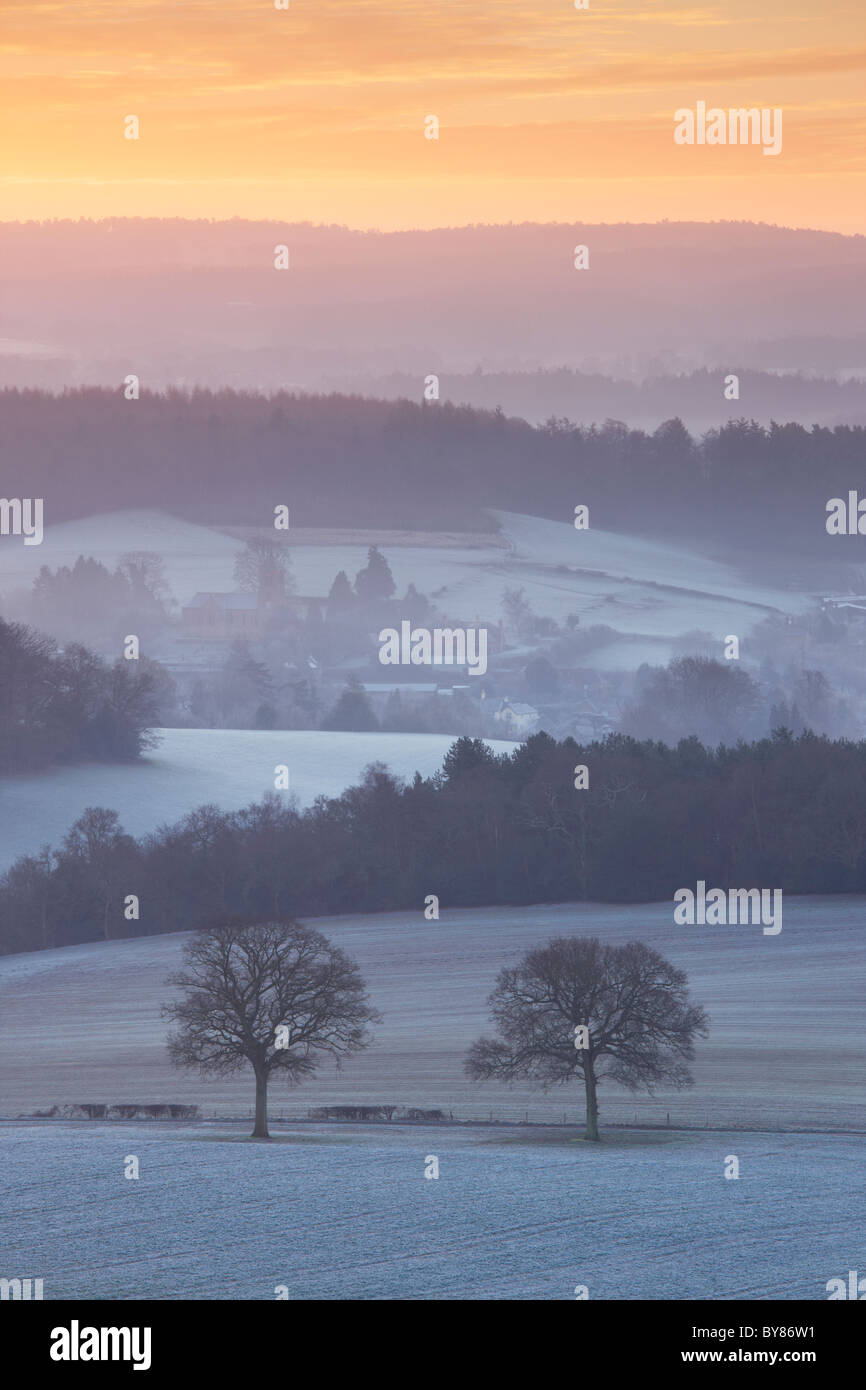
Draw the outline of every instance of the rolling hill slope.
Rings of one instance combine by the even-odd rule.
[[[499,970],[531,947],[559,934],[596,934],[614,943],[641,938],[686,971],[692,995],[711,1015],[710,1037],[698,1044],[694,1090],[634,1098],[605,1084],[600,1089],[601,1122],[641,1120],[672,1123],[866,1129],[866,1038],[861,1027],[866,967],[863,921],[866,902],[855,898],[797,898],[786,901],[782,934],[764,938],[759,927],[675,927],[670,902],[625,908],[592,904],[450,911],[444,901],[439,922],[425,921],[423,911],[318,920],[314,924],[357,959],[384,1020],[370,1049],[336,1074],[329,1063],[295,1093],[275,1081],[271,1089],[271,1115],[304,1116],[310,1106],[355,1102],[437,1107],[459,1118],[505,1117],[578,1122],[584,1111],[581,1086],[544,1094],[530,1087],[471,1083],[461,1073],[465,1049],[474,1038],[490,1030],[485,1002]],[[0,959],[0,1116],[13,1116],[68,1103],[197,1102],[206,1114],[246,1116],[253,1099],[251,1075],[204,1082],[194,1073],[174,1073],[166,1057],[160,1007],[169,995],[164,978],[177,967],[184,937],[174,936],[94,944]]]

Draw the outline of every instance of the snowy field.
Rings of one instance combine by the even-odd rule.
[[[417,769],[425,777],[438,771],[454,737],[438,734],[344,733],[317,731],[190,730],[158,730],[162,741],[139,764],[83,764],[0,778],[0,873],[22,854],[37,851],[44,842],[55,847],[87,806],[101,806],[118,812],[122,826],[137,838],[164,823],[172,823],[200,804],[212,803],[224,810],[238,810],[273,790],[276,765],[289,766],[290,792],[303,807],[320,795],[335,796],[359,780],[367,764],[383,760],[395,775],[410,780]],[[514,750],[513,742],[490,741],[489,746],[499,752]]]
[[[862,1235],[866,1213],[862,1140],[847,1136],[615,1133],[601,1146],[585,1145],[561,1130],[408,1127],[289,1127],[271,1145],[245,1143],[229,1126],[0,1124],[4,1196],[0,1236],[5,1276],[43,1277],[45,1299],[274,1299],[281,1285],[291,1299],[495,1300],[502,1299],[572,1300],[582,1284],[591,1299],[824,1300],[827,1280],[862,1266]],[[723,1178],[725,1159],[733,1153],[740,1161],[738,1181]],[[139,1180],[123,1177],[128,1154],[139,1157]],[[438,1180],[423,1177],[428,1154],[439,1158]]]
[[[854,897],[785,898],[782,933],[766,938],[759,927],[676,927],[670,903],[635,906],[584,904],[505,909],[451,910],[443,900],[440,921],[425,921],[421,902],[417,912],[319,919],[314,924],[356,958],[384,1020],[375,1030],[373,1046],[338,1073],[329,1063],[294,1092],[278,1079],[270,1089],[271,1115],[302,1118],[317,1105],[356,1103],[438,1108],[460,1120],[501,1118],[581,1125],[584,1099],[580,1085],[543,1093],[528,1086],[469,1082],[462,1073],[463,1056],[472,1040],[489,1030],[486,1000],[500,969],[555,934],[596,934],[614,943],[640,938],[687,972],[692,996],[711,1017],[711,1036],[698,1044],[693,1090],[633,1096],[604,1085],[600,1091],[601,1125],[632,1122],[696,1126],[866,1130],[866,1037],[862,1007],[866,992],[866,899]],[[180,934],[0,957],[0,1116],[13,1119],[65,1103],[195,1103],[204,1115],[248,1117],[253,1098],[250,1075],[204,1081],[194,1072],[173,1072],[166,1056],[160,1006],[172,994],[163,981],[178,966],[184,935]]]
[[[22,587],[29,588],[43,564],[53,570],[63,566],[72,566],[79,555],[91,556],[112,569],[124,553],[146,551],[161,555],[165,560],[168,583],[178,601],[185,604],[197,589],[216,590],[233,589],[232,572],[236,556],[243,548],[241,543],[214,529],[189,523],[157,510],[128,510],[95,515],[71,521],[51,524],[50,510],[46,509],[43,542],[38,546],[4,546],[0,556],[0,594]]]
[[[704,592],[774,606],[785,603],[784,591],[745,586],[731,567],[687,548],[590,527],[577,532],[571,524],[497,510],[494,514],[516,559],[523,561],[545,561],[551,565],[560,564],[604,573],[611,578],[682,588],[689,585]]]
[[[503,588],[521,587],[537,613],[561,621],[574,611],[583,625],[606,624],[621,633],[664,641],[698,628],[722,637],[731,631],[741,636],[770,611],[801,612],[811,596],[746,584],[733,568],[675,543],[667,545],[595,528],[578,533],[568,517],[558,522],[511,513],[495,512],[502,536],[474,545],[430,544],[431,537],[418,536],[418,543],[383,545],[400,594],[412,583],[453,619],[495,621],[500,617]],[[124,552],[146,549],[164,556],[173,597],[183,606],[197,590],[230,591],[236,587],[231,573],[242,542],[219,531],[183,521],[157,511],[125,511],[49,525],[41,546],[6,545],[0,555],[0,597],[30,586],[41,565],[72,565],[79,554],[91,555],[112,568]],[[326,596],[337,571],[345,569],[351,580],[367,560],[367,543],[312,545],[309,531],[301,544],[291,549],[292,569],[300,595]],[[655,659],[664,663],[668,654],[660,650]]]

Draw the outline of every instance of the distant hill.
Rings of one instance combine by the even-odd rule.
[[[390,395],[381,380],[401,374],[400,392],[419,400],[427,374],[471,378],[451,391],[452,398],[535,418],[544,410],[597,421],[609,413],[635,424],[676,412],[698,425],[730,418],[719,391],[717,420],[688,396],[674,404],[675,386],[658,386],[646,409],[633,392],[637,379],[675,376],[699,370],[800,371],[831,377],[866,371],[866,237],[744,223],[580,224],[485,226],[387,233],[277,222],[116,219],[0,224],[0,298],[4,307],[0,343],[0,386],[117,385],[132,371],[152,390],[174,385],[260,389],[351,390]],[[817,386],[807,390],[805,421],[863,419],[862,399]],[[563,368],[615,380],[570,394],[550,382],[515,377]],[[761,419],[771,412],[798,419],[764,380],[743,410]],[[574,246],[589,247],[590,269],[574,270]],[[289,249],[290,269],[274,270],[274,249],[281,244]],[[496,375],[495,398],[471,374]]]
[[[840,373],[840,379],[783,371],[758,371],[740,365],[739,357],[721,367],[633,380],[563,368],[552,368],[529,372],[479,371],[439,375],[440,400],[483,409],[504,408],[509,414],[538,424],[556,416],[587,424],[615,418],[633,427],[653,430],[660,420],[676,417],[697,434],[744,415],[768,425],[773,420],[795,421],[805,425],[866,424],[866,374],[855,376]],[[404,371],[383,376],[355,374],[336,375],[327,383],[335,390],[387,399],[413,398],[421,396],[421,379]],[[738,375],[737,396],[728,400],[725,393],[730,372]],[[753,349],[742,349],[742,361],[747,361]]]

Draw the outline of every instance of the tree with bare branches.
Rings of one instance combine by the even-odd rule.
[[[275,584],[283,592],[287,594],[294,592],[294,581],[291,571],[289,549],[273,535],[261,534],[248,539],[244,550],[237,555],[234,566],[234,579],[241,590],[254,593],[267,586]]]
[[[602,943],[598,938],[559,937],[527,953],[517,966],[502,970],[488,1002],[499,1037],[477,1039],[466,1056],[465,1071],[472,1080],[534,1078],[545,1088],[578,1078],[584,1081],[586,1097],[586,1140],[599,1140],[597,1086],[605,1078],[634,1091],[641,1089],[651,1092],[660,1084],[679,1089],[693,1084],[688,1065],[694,1054],[694,1039],[709,1032],[705,1010],[689,1002],[686,975],[645,944],[635,941],[619,947]]]
[[[268,1138],[267,1085],[273,1072],[284,1072],[292,1084],[313,1073],[322,1057],[330,1054],[339,1065],[342,1058],[362,1050],[370,1042],[367,1026],[381,1017],[369,1004],[364,983],[356,963],[318,932],[291,919],[251,921],[237,918],[219,921],[196,932],[184,947],[184,969],[170,976],[167,983],[186,991],[181,998],[165,1006],[162,1013],[177,1026],[167,1039],[170,1058],[177,1067],[197,1067],[203,1073],[229,1074],[251,1065],[257,1086],[253,1138]]]

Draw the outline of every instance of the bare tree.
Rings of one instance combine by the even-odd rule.
[[[325,1054],[339,1060],[368,1046],[367,1024],[381,1017],[368,1003],[363,980],[355,962],[318,932],[289,919],[252,921],[234,918],[218,922],[195,933],[184,949],[184,970],[169,977],[167,983],[187,991],[181,999],[165,1006],[162,1013],[178,1026],[167,1038],[171,1061],[179,1067],[198,1067],[201,1073],[231,1074],[249,1064],[254,1070],[256,1086],[254,1138],[268,1138],[267,1087],[272,1072],[284,1071],[292,1084],[312,1073]]]
[[[598,818],[591,815],[589,787],[575,798],[573,792],[567,796],[548,782],[541,781],[528,787],[522,803],[522,813],[529,828],[540,831],[562,844],[569,853],[574,865],[577,879],[577,897],[584,902],[588,896],[588,883],[590,832],[598,827]]]
[[[506,588],[502,592],[502,607],[509,630],[517,640],[523,640],[531,635],[535,618],[531,605],[525,597],[523,588]]]
[[[534,1078],[545,1088],[583,1078],[586,1095],[586,1139],[599,1140],[597,1082],[607,1078],[633,1091],[643,1089],[651,1092],[659,1083],[679,1089],[693,1083],[687,1063],[692,1061],[694,1038],[708,1033],[708,1019],[703,1009],[688,1002],[686,975],[645,944],[636,941],[619,947],[604,944],[597,938],[559,937],[528,953],[516,967],[502,970],[489,1001],[499,1037],[477,1039],[466,1056],[465,1071],[472,1080]]]
[[[234,566],[234,579],[242,591],[257,592],[265,583],[276,581],[280,583],[286,593],[293,593],[294,583],[290,570],[290,555],[287,547],[273,536],[259,535],[248,539],[244,550],[237,555]]]
[[[736,662],[719,661],[699,655],[674,658],[665,668],[648,668],[637,678],[635,700],[623,710],[621,730],[638,738],[660,740],[673,745],[682,738],[695,735],[708,747],[721,742],[734,743],[738,738],[759,735],[763,727],[761,686]]]
[[[135,840],[122,829],[117,812],[103,807],[87,807],[64,837],[60,860],[61,868],[74,872],[84,892],[92,895],[99,912],[103,937],[107,941],[115,934],[120,935],[123,930],[122,908],[125,883],[128,887],[138,853]],[[112,921],[118,924],[117,933],[112,932]]]
[[[132,599],[135,604],[153,605],[165,611],[173,606],[173,600],[167,577],[166,564],[163,557],[153,552],[135,551],[121,555],[116,569],[127,581]]]

